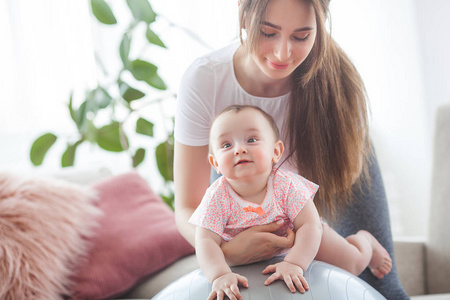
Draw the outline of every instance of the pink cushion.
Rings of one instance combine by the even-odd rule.
[[[185,241],[176,228],[173,211],[153,192],[144,179],[135,172],[131,172],[123,175],[112,177],[93,186],[99,193],[100,201],[99,205],[105,215],[101,218],[100,225],[95,236],[91,241],[93,245],[89,253],[87,264],[83,265],[75,280],[77,284],[74,290],[74,299],[104,299],[114,297],[125,293],[144,277],[160,270],[171,264],[180,258],[194,252],[193,248]]]

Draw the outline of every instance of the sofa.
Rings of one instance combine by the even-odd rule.
[[[450,104],[446,104],[439,107],[436,112],[433,151],[432,176],[428,231],[427,239],[422,241],[410,240],[395,241],[395,255],[400,279],[405,289],[412,299],[450,299],[450,228],[448,224],[448,219],[450,215]]]
[[[59,182],[19,179],[0,173],[0,236],[1,240],[0,263],[4,267],[0,268],[0,299],[29,299],[24,293],[27,287],[32,299],[61,299],[57,295],[66,292],[69,285],[76,291],[76,296],[68,299],[150,299],[176,279],[198,268],[194,250],[181,236],[176,229],[173,212],[151,189],[147,181],[134,171],[126,174],[114,175],[107,170],[102,169],[95,171],[63,171],[53,176]],[[433,167],[428,238],[421,240],[394,240],[394,248],[397,267],[400,279],[407,293],[415,300],[450,300],[450,231],[446,221],[450,212],[450,103],[439,108],[436,114],[435,133],[433,149]],[[26,222],[48,228],[47,237],[34,226],[25,227],[22,223],[11,223],[11,216],[21,217],[25,208],[29,216]],[[36,254],[48,256],[39,262],[26,263],[27,270],[34,271],[22,273],[24,256],[29,258]],[[12,259],[13,249],[19,249],[31,239],[28,249],[22,249],[22,260]],[[63,251],[49,255],[45,251],[53,251],[52,245],[58,245]],[[39,297],[35,296],[42,291],[32,290],[37,286],[46,286],[47,290]],[[51,271],[37,277],[43,266]],[[90,202],[91,190],[95,192],[95,201]],[[64,214],[63,218],[54,213],[57,209]],[[26,199],[31,205],[20,207]],[[77,254],[77,260],[71,259],[71,253]],[[40,238],[27,239],[34,234]],[[89,192],[84,191],[85,186],[89,186]],[[51,197],[55,198],[52,203],[47,200]],[[72,230],[67,230],[67,225],[73,226]],[[75,186],[65,186],[66,182]],[[20,203],[14,207],[11,203]]]

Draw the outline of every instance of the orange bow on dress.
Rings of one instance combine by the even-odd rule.
[[[264,211],[261,207],[256,207],[256,208],[252,206],[248,206],[243,208],[245,212],[252,212],[256,213],[261,216],[264,215],[265,212]]]

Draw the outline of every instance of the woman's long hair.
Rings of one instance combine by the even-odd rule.
[[[368,163],[371,151],[368,128],[368,102],[363,81],[351,61],[331,37],[325,26],[328,10],[329,0],[297,0],[307,2],[314,7],[317,26],[316,40],[310,53],[303,63],[291,74],[292,86],[286,126],[288,133],[289,157],[296,165],[300,174],[320,185],[315,201],[320,214],[330,221],[334,221],[351,199],[354,188],[361,187],[361,182],[368,179]],[[249,51],[256,51],[260,34],[260,25],[270,0],[241,0],[240,5],[240,22],[242,42],[242,29],[246,29],[247,37],[245,42]]]

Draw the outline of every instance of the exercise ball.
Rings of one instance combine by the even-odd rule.
[[[232,267],[233,272],[240,274],[248,278],[249,284],[249,288],[239,287],[244,300],[306,300],[310,299],[321,300],[380,300],[385,299],[380,293],[364,281],[348,272],[326,263],[318,261],[313,261],[305,273],[305,277],[311,289],[303,294],[299,292],[291,293],[283,281],[279,280],[274,282],[268,286],[264,286],[264,282],[269,275],[262,274],[262,271],[267,265],[276,263],[282,260],[282,257],[277,257],[270,260],[242,266]],[[211,290],[211,286],[199,268],[187,274],[170,284],[153,298],[153,300],[206,300]]]

